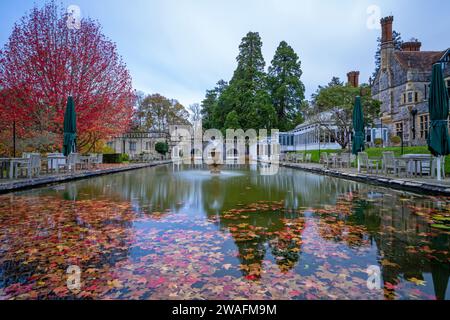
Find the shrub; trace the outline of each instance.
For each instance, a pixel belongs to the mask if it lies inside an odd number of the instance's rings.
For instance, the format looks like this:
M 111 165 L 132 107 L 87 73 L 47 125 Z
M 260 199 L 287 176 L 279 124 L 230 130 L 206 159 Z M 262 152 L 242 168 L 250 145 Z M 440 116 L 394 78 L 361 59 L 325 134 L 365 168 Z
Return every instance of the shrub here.
M 112 164 L 121 163 L 121 154 L 115 153 L 111 153 L 113 154 L 104 154 L 103 157 L 103 163 Z
M 120 156 L 120 160 L 121 164 L 123 162 L 129 162 L 129 155 L 127 154 L 121 154 Z
M 380 138 L 376 138 L 374 141 L 374 145 L 377 147 L 381 147 L 383 144 L 383 140 Z
M 167 143 L 165 142 L 158 142 L 157 144 L 156 142 L 155 149 L 156 151 L 161 154 L 164 155 L 169 151 L 169 147 Z
M 401 144 L 401 138 L 398 136 L 391 136 L 390 139 L 391 143 L 395 145 L 397 145 Z
M 114 154 L 115 150 L 114 152 L 114 149 L 106 145 L 102 148 L 102 153 L 105 154 Z

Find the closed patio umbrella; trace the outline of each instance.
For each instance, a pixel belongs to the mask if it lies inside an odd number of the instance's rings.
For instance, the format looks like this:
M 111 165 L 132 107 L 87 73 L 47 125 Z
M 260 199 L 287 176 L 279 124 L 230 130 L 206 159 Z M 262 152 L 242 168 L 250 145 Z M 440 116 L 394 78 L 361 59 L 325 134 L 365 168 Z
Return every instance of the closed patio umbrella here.
M 438 163 L 437 167 L 438 173 L 438 180 L 442 180 L 441 171 L 441 162 L 443 157 L 450 154 L 450 140 L 447 123 L 449 112 L 449 98 L 446 86 L 445 86 L 441 64 L 437 63 L 433 65 L 430 89 L 429 104 L 430 130 L 428 140 L 428 146 L 431 153 L 436 157 L 438 157 Z
M 358 155 L 358 153 L 365 150 L 364 137 L 364 119 L 361 102 L 361 97 L 357 96 L 355 99 L 355 103 L 353 111 L 353 123 L 354 135 L 352 145 L 352 152 L 354 155 Z M 358 159 L 358 173 L 360 168 Z
M 72 153 L 76 152 L 76 118 L 75 107 L 73 99 L 71 96 L 69 96 L 65 113 L 64 120 L 64 130 L 63 153 L 65 157 Z

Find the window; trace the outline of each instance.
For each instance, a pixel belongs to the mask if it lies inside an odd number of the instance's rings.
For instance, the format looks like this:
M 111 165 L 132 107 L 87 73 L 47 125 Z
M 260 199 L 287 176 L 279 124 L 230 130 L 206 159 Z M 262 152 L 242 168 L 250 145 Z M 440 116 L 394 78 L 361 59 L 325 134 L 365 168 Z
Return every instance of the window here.
M 372 141 L 371 142 L 372 138 L 371 140 L 372 136 L 372 131 L 371 129 L 367 129 L 366 132 L 366 141 L 367 143 L 371 143 Z
M 427 100 L 428 98 L 429 86 L 430 86 L 429 84 L 425 84 L 424 87 L 424 100 Z
M 407 101 L 408 103 L 412 103 L 413 101 L 413 92 L 408 92 L 407 95 Z
M 418 92 L 415 92 L 415 102 L 418 102 L 419 98 L 418 97 Z
M 429 119 L 428 115 L 421 115 L 423 116 L 419 116 L 419 128 L 420 132 L 419 132 L 421 140 L 422 139 L 426 139 L 428 138 L 429 126 Z
M 406 93 L 404 93 L 402 97 L 402 104 L 405 104 L 406 102 Z
M 146 150 L 152 150 L 151 143 L 152 142 L 146 142 Z
M 131 152 L 136 151 L 136 146 L 137 146 L 136 142 L 134 142 L 130 141 L 129 144 L 129 149 Z
M 402 138 L 403 134 L 403 122 L 399 122 L 395 124 L 396 131 L 396 135 Z

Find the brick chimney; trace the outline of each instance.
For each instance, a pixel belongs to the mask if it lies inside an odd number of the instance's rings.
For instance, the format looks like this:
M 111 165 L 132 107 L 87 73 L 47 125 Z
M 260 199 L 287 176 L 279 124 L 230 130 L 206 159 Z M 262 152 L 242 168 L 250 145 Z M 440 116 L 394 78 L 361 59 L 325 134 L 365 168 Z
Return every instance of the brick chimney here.
M 358 71 L 352 71 L 347 74 L 348 80 L 348 84 L 353 87 L 359 87 L 359 78 L 360 72 Z
M 411 52 L 420 52 L 422 43 L 417 40 L 413 41 L 411 41 L 403 43 L 401 47 L 402 51 Z
M 381 70 L 388 70 L 391 65 L 391 61 L 395 50 L 393 38 L 393 26 L 394 16 L 387 16 L 389 17 L 382 18 L 380 22 L 382 27 L 381 48 Z
M 382 44 L 390 42 L 394 41 L 393 40 L 393 24 L 394 18 L 393 16 L 389 16 L 381 19 L 382 34 L 382 38 L 381 40 Z

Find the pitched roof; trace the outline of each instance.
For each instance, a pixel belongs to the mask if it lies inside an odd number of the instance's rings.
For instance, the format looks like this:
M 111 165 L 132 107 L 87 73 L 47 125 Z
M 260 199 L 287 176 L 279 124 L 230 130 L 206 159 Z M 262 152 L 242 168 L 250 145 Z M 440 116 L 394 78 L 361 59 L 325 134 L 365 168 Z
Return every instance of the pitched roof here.
M 432 65 L 436 62 L 440 60 L 445 53 L 445 51 L 418 51 L 414 52 L 404 51 L 397 51 L 393 54 L 403 68 L 407 69 L 410 68 L 417 69 L 424 72 L 431 71 Z

